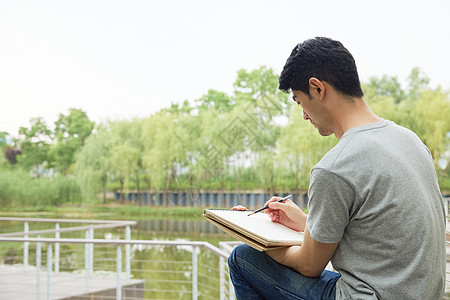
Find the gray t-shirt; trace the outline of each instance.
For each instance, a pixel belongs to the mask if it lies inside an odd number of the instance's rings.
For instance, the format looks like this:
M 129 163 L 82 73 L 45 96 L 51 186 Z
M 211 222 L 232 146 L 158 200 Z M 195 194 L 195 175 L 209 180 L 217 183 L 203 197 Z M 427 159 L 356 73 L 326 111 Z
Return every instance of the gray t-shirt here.
M 429 150 L 414 133 L 387 120 L 382 120 L 377 123 L 350 129 L 341 138 L 338 144 L 324 156 L 320 162 L 312 169 L 309 193 L 309 214 L 307 220 L 307 227 L 313 239 L 323 243 L 331 243 L 340 242 L 331 260 L 333 267 L 342 275 L 336 285 L 336 299 L 441 299 L 445 288 L 445 212 L 434 166 Z

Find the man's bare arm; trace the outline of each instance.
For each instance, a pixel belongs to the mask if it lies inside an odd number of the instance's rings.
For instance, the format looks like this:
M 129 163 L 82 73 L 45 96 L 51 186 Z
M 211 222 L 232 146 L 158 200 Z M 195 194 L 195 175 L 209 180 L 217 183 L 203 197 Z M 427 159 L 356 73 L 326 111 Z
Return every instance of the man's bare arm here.
M 310 277 L 315 277 L 320 276 L 333 255 L 339 243 L 321 243 L 314 240 L 311 236 L 307 228 L 304 230 L 304 240 L 301 246 L 294 246 L 278 249 L 271 250 L 266 252 L 270 257 L 279 263 L 290 267 L 305 276 Z

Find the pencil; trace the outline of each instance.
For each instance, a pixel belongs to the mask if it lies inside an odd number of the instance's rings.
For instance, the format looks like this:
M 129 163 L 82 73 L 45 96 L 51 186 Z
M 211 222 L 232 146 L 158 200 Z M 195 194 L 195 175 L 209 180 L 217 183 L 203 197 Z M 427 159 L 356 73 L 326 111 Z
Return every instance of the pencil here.
M 249 216 L 253 215 L 254 214 L 264 210 L 268 208 L 269 208 L 268 204 L 267 206 L 265 206 L 261 208 L 256 210 L 248 215 Z M 289 195 L 285 197 L 278 200 L 277 202 L 281 202 L 291 197 L 291 195 Z

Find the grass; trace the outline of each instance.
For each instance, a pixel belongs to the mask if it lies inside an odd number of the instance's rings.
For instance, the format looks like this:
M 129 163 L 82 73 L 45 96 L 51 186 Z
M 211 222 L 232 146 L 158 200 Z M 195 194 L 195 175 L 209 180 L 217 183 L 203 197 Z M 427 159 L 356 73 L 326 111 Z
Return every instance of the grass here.
M 100 205 L 101 204 L 93 205 L 75 206 L 71 205 L 53 206 L 37 206 L 15 207 L 1 208 L 0 215 L 7 216 L 17 215 L 16 216 L 35 214 L 36 215 L 51 215 L 68 218 L 104 218 L 135 219 L 159 217 L 163 216 L 166 218 L 201 218 L 204 209 L 197 207 L 158 207 L 140 206 L 125 204 L 110 203 L 112 204 Z

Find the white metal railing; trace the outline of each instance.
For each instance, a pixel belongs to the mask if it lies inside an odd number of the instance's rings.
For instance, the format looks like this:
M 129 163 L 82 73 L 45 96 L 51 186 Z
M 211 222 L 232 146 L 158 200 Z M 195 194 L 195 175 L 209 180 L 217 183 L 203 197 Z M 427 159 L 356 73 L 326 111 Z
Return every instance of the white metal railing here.
M 92 239 L 72 239 L 62 238 L 58 239 L 52 238 L 31 238 L 9 237 L 0 237 L 0 242 L 5 242 L 36 243 L 36 291 L 37 299 L 39 300 L 40 290 L 40 283 L 42 259 L 41 257 L 42 253 L 41 243 L 47 243 L 47 299 L 51 299 L 51 285 L 52 263 L 53 258 L 52 253 L 52 245 L 57 243 L 62 244 L 92 244 L 115 245 L 117 250 L 116 255 L 116 273 L 117 277 L 116 300 L 122 300 L 122 282 L 120 276 L 122 269 L 122 246 L 137 245 L 166 246 L 188 246 L 192 247 L 192 299 L 198 299 L 198 261 L 197 257 L 198 249 L 202 247 L 217 255 L 220 260 L 219 270 L 220 278 L 220 299 L 225 299 L 225 260 L 230 254 L 222 250 L 207 242 L 199 241 L 160 241 L 138 240 L 114 240 Z M 90 263 L 85 263 L 87 282 L 92 273 L 90 270 Z M 229 298 L 234 300 L 234 293 L 231 282 L 229 282 Z M 130 278 L 127 271 L 126 282 Z M 85 256 L 89 256 L 87 250 Z
M 219 259 L 218 284 L 217 290 L 221 300 L 230 299 L 235 299 L 234 290 L 227 271 L 227 259 L 232 249 L 237 243 L 233 242 L 220 242 L 218 248 L 208 242 L 200 241 L 175 241 L 131 240 L 131 234 L 130 225 L 135 225 L 135 221 L 110 221 L 88 220 L 54 219 L 8 218 L 0 218 L 0 220 L 24 222 L 24 232 L 4 233 L 0 235 L 0 243 L 23 243 L 24 247 L 23 256 L 23 265 L 25 270 L 28 266 L 29 244 L 36 245 L 36 299 L 51 299 L 52 289 L 52 274 L 59 273 L 60 251 L 60 245 L 67 244 L 84 244 L 84 275 L 85 285 L 89 287 L 89 281 L 94 273 L 94 245 L 98 247 L 105 245 L 115 246 L 116 299 L 122 300 L 122 286 L 131 280 L 131 263 L 132 257 L 130 249 L 133 245 L 133 251 L 138 247 L 170 246 L 175 247 L 190 247 L 192 253 L 190 273 L 191 287 L 192 299 L 199 299 L 199 286 L 205 287 L 198 276 L 208 276 L 199 273 L 199 260 L 198 256 L 200 248 L 214 254 Z M 111 228 L 125 225 L 125 240 L 116 239 L 110 240 L 94 238 L 94 229 L 100 229 Z M 47 251 L 46 265 L 47 269 L 46 296 L 40 296 L 44 289 L 41 284 L 41 273 L 43 249 Z M 55 229 L 34 230 L 30 232 L 28 222 L 56 222 Z M 81 230 L 85 230 L 85 238 L 61 238 L 59 233 Z M 90 223 L 84 226 L 60 228 L 59 223 Z M 50 234 L 55 233 L 55 237 L 47 237 L 41 238 L 39 234 Z M 125 276 L 121 278 L 123 261 L 125 265 Z M 122 259 L 122 251 L 125 247 L 125 257 Z M 209 298 L 203 292 L 201 298 Z M 34 234 L 38 237 L 28 237 Z M 47 244 L 44 248 L 42 244 Z
M 125 239 L 130 239 L 131 235 L 130 226 L 135 225 L 137 221 L 111 220 L 91 220 L 69 219 L 30 218 L 12 217 L 0 217 L 0 221 L 9 221 L 24 222 L 24 232 L 13 232 L 0 234 L 0 237 L 10 237 L 23 236 L 26 238 L 32 235 L 37 235 L 39 238 L 41 234 L 55 233 L 55 239 L 60 239 L 60 233 L 63 233 L 81 231 L 85 230 L 85 239 L 94 239 L 94 229 L 103 229 L 121 227 L 126 227 Z M 87 243 L 85 246 L 85 265 L 86 263 L 91 274 L 93 270 L 93 261 L 94 249 L 92 243 Z M 29 222 L 46 223 L 55 223 L 55 229 L 34 230 L 32 231 L 29 230 Z M 54 248 L 55 254 L 55 266 L 54 272 L 59 273 L 59 266 L 60 246 L 57 241 Z M 29 242 L 25 242 L 24 246 L 23 263 L 26 268 L 28 265 L 28 256 Z M 90 224 L 89 225 L 60 228 L 60 223 Z M 129 244 L 126 248 L 126 261 L 129 261 L 130 252 L 130 248 Z M 126 264 L 126 273 L 129 279 L 130 269 L 129 264 Z

